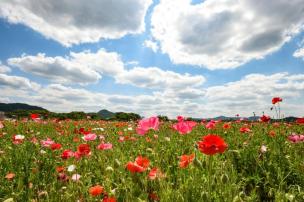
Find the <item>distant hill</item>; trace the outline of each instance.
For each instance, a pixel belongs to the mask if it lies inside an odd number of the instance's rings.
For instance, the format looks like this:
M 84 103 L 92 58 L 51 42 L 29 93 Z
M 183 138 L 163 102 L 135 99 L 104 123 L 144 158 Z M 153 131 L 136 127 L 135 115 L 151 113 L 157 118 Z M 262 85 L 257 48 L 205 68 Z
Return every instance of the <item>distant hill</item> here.
M 115 117 L 115 113 L 112 112 L 105 109 L 103 109 L 98 112 L 96 113 L 98 114 L 100 118 L 104 119 L 108 119 L 113 118 Z
M 7 103 L 9 104 L 4 103 L 0 103 L 0 111 L 7 112 L 12 112 L 18 110 L 40 110 L 49 111 L 41 107 L 35 106 L 30 105 L 22 103 Z

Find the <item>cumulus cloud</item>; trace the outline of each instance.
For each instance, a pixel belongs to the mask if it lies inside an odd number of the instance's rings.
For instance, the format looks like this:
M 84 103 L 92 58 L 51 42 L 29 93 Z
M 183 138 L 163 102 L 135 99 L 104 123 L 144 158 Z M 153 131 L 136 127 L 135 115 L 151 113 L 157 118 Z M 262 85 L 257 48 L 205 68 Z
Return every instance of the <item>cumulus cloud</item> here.
M 200 75 L 181 74 L 170 71 L 166 71 L 156 67 L 135 67 L 129 70 L 125 69 L 125 63 L 121 60 L 121 56 L 115 52 L 108 52 L 103 49 L 99 49 L 95 54 L 89 51 L 79 52 L 71 52 L 69 56 L 61 57 L 63 56 L 48 57 L 44 54 L 40 53 L 34 56 L 24 55 L 20 57 L 7 59 L 9 65 L 17 67 L 23 71 L 42 77 L 54 82 L 68 84 L 74 84 L 72 83 L 83 84 L 96 83 L 101 79 L 102 75 L 107 75 L 114 78 L 117 83 L 124 84 L 128 84 L 139 87 L 146 88 L 184 88 L 194 86 L 199 86 L 203 84 L 206 79 Z
M 157 43 L 151 40 L 145 40 L 143 44 L 144 46 L 153 50 L 153 52 L 157 52 L 159 48 Z
M 23 56 L 16 58 L 11 58 L 7 60 L 8 64 L 19 68 L 23 71 L 48 79 L 55 82 L 64 83 L 74 83 L 83 84 L 96 83 L 103 77 L 100 75 L 105 74 L 112 75 L 123 71 L 124 67 L 119 55 L 113 52 L 107 52 L 101 49 L 95 53 L 92 53 L 88 51 L 80 52 L 79 53 L 71 52 L 69 56 L 61 57 L 63 56 L 48 57 L 44 54 L 40 53 L 34 56 L 23 55 Z
M 161 89 L 172 88 L 176 89 L 179 88 L 183 88 L 191 86 L 198 86 L 202 85 L 205 81 L 204 77 L 200 75 L 196 75 L 196 76 L 188 74 L 180 74 L 175 72 L 169 71 L 165 71 L 159 68 L 155 67 L 149 67 L 145 68 L 141 67 L 135 67 L 130 70 L 124 72 L 116 76 L 117 83 L 126 84 L 131 84 L 139 87 L 148 88 L 163 88 Z
M 304 0 L 298 0 L 284 1 L 286 0 L 267 1 L 267 6 L 263 0 L 246 0 L 242 1 L 232 0 L 221 0 L 217 1 L 209 0 L 204 1 L 198 4 L 192 5 L 190 0 L 162 0 L 154 9 L 151 20 L 153 37 L 160 42 L 161 49 L 163 53 L 167 53 L 173 62 L 177 64 L 184 64 L 197 65 L 211 69 L 222 69 L 235 68 L 249 61 L 256 59 L 261 59 L 279 49 L 295 35 L 301 31 L 304 21 Z
M 298 49 L 294 52 L 293 56 L 297 58 L 303 58 L 304 60 L 304 48 L 300 48 Z
M 54 0 L 50 1 L 46 0 L 5 0 L 0 2 L 0 16 L 7 19 L 10 23 L 22 23 L 47 37 L 55 40 L 66 46 L 87 42 L 96 42 L 102 39 L 115 39 L 120 38 L 127 34 L 135 34 L 143 32 L 145 28 L 144 18 L 148 7 L 152 4 L 152 0 L 122 0 L 118 1 L 108 0 L 94 0 L 90 1 L 76 0 L 66 0 L 68 1 Z
M 7 66 L 2 64 L 0 60 L 0 73 L 6 73 L 11 72 L 11 69 Z
M 37 83 L 33 82 L 28 79 L 24 77 L 16 76 L 11 76 L 4 74 L 0 74 L 0 86 L 15 88 L 34 90 L 38 90 L 40 87 L 41 86 Z

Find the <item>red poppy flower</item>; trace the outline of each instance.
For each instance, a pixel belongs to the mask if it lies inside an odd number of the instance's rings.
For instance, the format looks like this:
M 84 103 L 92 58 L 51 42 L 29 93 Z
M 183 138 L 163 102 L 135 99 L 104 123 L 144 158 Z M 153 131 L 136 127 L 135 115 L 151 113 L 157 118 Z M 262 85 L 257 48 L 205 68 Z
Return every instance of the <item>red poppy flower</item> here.
M 272 130 L 270 131 L 269 132 L 269 136 L 274 137 L 275 137 L 276 133 L 276 132 Z
M 247 133 L 251 131 L 250 128 L 246 127 L 241 127 L 240 130 L 241 133 Z
M 56 166 L 56 171 L 59 173 L 63 172 L 65 169 L 63 166 L 58 166 L 57 168 Z
M 274 97 L 273 99 L 272 97 L 272 104 L 275 104 L 279 102 L 282 102 L 282 98 L 278 97 Z
M 223 153 L 227 148 L 228 147 L 224 140 L 219 136 L 211 134 L 208 135 L 203 137 L 203 141 L 199 141 L 198 144 L 199 150 L 203 153 L 209 155 L 213 155 L 217 153 Z
M 61 148 L 61 144 L 57 143 L 53 143 L 51 146 L 51 149 L 54 150 L 59 150 Z
M 98 185 L 94 186 L 89 188 L 89 194 L 95 197 L 96 196 L 98 196 L 103 193 L 104 189 L 102 186 Z
M 143 172 L 148 168 L 150 163 L 149 159 L 141 156 L 138 156 L 135 160 L 135 162 L 128 162 L 126 166 L 126 167 L 130 172 L 134 173 L 138 172 L 140 172 L 138 173 Z
M 103 200 L 103 202 L 116 202 L 117 201 L 115 197 L 104 197 Z
M 195 154 L 192 154 L 188 155 L 182 155 L 180 158 L 179 167 L 181 168 L 185 168 L 194 160 Z
M 66 159 L 70 158 L 74 156 L 74 152 L 70 150 L 64 150 L 61 156 L 62 159 Z
M 77 151 L 80 156 L 88 156 L 90 153 L 91 152 L 90 147 L 88 144 L 80 144 L 78 147 Z
M 31 119 L 38 119 L 39 118 L 39 114 L 32 114 L 30 115 Z
M 304 118 L 298 118 L 296 121 L 296 123 L 300 124 L 304 124 Z
M 223 125 L 223 129 L 230 129 L 231 128 L 231 124 L 230 123 L 226 123 Z
M 263 122 L 269 122 L 271 118 L 269 117 L 271 116 L 264 115 L 260 117 L 260 120 Z

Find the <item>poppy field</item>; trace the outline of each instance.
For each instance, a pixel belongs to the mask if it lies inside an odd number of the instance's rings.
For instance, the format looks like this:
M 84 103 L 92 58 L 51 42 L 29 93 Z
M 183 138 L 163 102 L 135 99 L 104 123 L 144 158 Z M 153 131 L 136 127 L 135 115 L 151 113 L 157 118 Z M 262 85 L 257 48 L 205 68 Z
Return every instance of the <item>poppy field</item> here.
M 36 115 L 32 115 L 30 120 L 7 120 L 0 123 L 0 201 L 143 201 L 304 201 L 304 119 L 299 119 L 293 123 L 277 122 L 264 114 L 259 121 L 237 120 L 229 122 L 215 121 L 211 120 L 198 122 L 190 121 L 181 116 L 175 121 L 162 122 L 156 117 L 145 118 L 137 122 L 95 121 L 91 120 L 74 121 L 70 120 L 42 120 Z

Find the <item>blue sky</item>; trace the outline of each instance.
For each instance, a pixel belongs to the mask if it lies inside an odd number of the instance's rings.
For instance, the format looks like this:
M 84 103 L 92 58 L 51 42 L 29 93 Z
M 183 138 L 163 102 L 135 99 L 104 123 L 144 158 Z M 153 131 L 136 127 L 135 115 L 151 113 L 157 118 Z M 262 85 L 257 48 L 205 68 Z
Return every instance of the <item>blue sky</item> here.
M 173 117 L 180 114 L 193 117 L 209 117 L 221 115 L 232 116 L 237 113 L 248 117 L 254 111 L 258 114 L 264 111 L 274 116 L 270 109 L 272 97 L 279 96 L 283 98 L 282 109 L 285 116 L 292 115 L 303 116 L 304 84 L 304 34 L 303 29 L 304 25 L 303 0 L 296 0 L 291 3 L 283 1 L 269 2 L 266 10 L 262 1 L 247 0 L 241 3 L 233 1 L 202 1 L 178 0 L 174 2 L 167 0 L 125 0 L 113 3 L 109 0 L 87 3 L 80 1 L 68 1 L 64 3 L 57 1 L 41 1 L 38 6 L 31 0 L 27 0 L 22 3 L 17 3 L 13 1 L 1 1 L 0 18 L 0 88 L 2 95 L 0 102 L 24 102 L 41 106 L 53 111 L 96 111 L 105 108 L 115 111 L 133 111 L 145 116 L 161 114 Z M 281 12 L 279 8 L 284 8 L 286 12 Z

